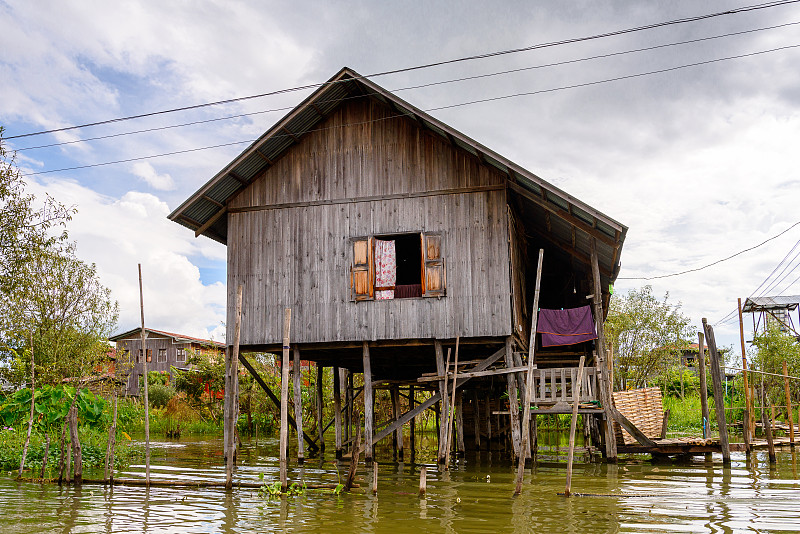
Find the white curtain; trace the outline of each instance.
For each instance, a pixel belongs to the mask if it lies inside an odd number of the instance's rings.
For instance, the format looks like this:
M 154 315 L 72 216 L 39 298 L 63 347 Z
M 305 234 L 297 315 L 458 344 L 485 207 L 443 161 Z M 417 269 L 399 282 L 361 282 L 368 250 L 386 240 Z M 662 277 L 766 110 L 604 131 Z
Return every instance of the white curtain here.
M 395 241 L 383 240 L 376 240 L 374 245 L 375 267 L 375 287 L 390 287 L 394 288 L 396 284 L 396 271 L 397 267 L 396 256 Z M 394 289 L 375 290 L 375 300 L 394 299 Z

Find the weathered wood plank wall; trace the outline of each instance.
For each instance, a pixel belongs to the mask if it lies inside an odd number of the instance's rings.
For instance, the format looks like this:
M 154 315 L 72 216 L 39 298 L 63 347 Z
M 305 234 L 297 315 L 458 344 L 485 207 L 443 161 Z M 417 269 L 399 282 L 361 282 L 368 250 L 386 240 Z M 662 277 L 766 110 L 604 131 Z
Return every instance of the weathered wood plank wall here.
M 395 339 L 503 336 L 511 334 L 511 319 L 508 226 L 504 175 L 481 164 L 476 157 L 423 130 L 409 119 L 390 118 L 393 112 L 379 104 L 365 99 L 346 104 L 231 202 L 229 210 L 228 263 L 229 302 L 233 297 L 231 289 L 243 284 L 242 346 L 279 343 L 282 309 L 292 307 L 295 319 L 294 342 L 301 343 Z M 424 231 L 442 232 L 448 295 L 440 299 L 398 299 L 391 301 L 350 302 L 349 275 L 352 256 L 350 237 L 400 233 L 416 233 Z M 380 200 L 375 197 L 408 193 L 421 196 Z

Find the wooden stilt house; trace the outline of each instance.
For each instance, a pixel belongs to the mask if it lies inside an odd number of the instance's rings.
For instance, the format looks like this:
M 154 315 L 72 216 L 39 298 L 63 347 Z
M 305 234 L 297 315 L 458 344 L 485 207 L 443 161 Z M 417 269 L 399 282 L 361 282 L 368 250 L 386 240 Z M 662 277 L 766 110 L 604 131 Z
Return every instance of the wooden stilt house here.
M 292 308 L 291 346 L 306 359 L 334 368 L 337 415 L 337 451 L 347 442 L 347 400 L 360 394 L 364 401 L 366 457 L 372 457 L 372 444 L 411 423 L 419 411 L 440 405 L 439 413 L 448 414 L 449 395 L 444 395 L 446 353 L 459 339 L 458 403 L 460 449 L 465 433 L 478 446 L 508 434 L 517 455 L 520 430 L 517 410 L 504 408 L 499 397 L 506 391 L 514 399 L 525 376 L 518 371 L 527 359 L 537 255 L 544 249 L 540 308 L 568 308 L 593 304 L 600 316 L 608 310 L 609 286 L 616 278 L 626 227 L 417 108 L 346 67 L 285 116 L 174 211 L 169 219 L 228 246 L 228 344 L 234 339 L 234 304 L 238 286 L 243 290 L 240 352 L 281 352 L 284 308 Z M 583 398 L 603 400 L 608 389 L 603 358 L 593 341 L 555 350 L 538 350 L 534 404 L 557 410 L 569 396 L 579 356 L 588 355 L 590 389 Z M 373 389 L 390 388 L 396 415 L 379 430 L 372 416 Z M 399 389 L 427 389 L 436 393 L 424 402 L 400 409 Z M 363 394 L 347 389 L 351 373 L 365 373 Z M 592 411 L 604 422 L 602 409 Z

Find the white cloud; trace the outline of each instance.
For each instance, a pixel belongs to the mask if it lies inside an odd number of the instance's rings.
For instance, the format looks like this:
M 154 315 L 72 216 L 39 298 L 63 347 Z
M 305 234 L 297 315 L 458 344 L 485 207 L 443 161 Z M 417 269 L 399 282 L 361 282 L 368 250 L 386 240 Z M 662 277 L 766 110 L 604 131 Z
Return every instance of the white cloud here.
M 175 189 L 175 184 L 171 176 L 166 173 L 162 174 L 158 174 L 151 164 L 147 162 L 135 162 L 131 169 L 133 174 L 139 177 L 156 190 L 167 191 Z
M 140 323 L 137 263 L 142 263 L 146 326 L 206 338 L 221 339 L 219 325 L 225 321 L 226 292 L 224 284 L 219 282 L 204 284 L 201 279 L 199 268 L 191 262 L 203 258 L 215 262 L 224 262 L 225 250 L 223 246 L 204 238 L 195 239 L 193 233 L 166 219 L 170 209 L 153 194 L 131 191 L 118 198 L 101 195 L 73 181 L 51 179 L 47 181 L 29 181 L 28 190 L 40 198 L 47 192 L 63 203 L 77 206 L 78 213 L 69 224 L 70 238 L 78 242 L 78 255 L 82 260 L 95 263 L 102 283 L 112 290 L 113 296 L 120 304 L 120 331 L 135 327 Z

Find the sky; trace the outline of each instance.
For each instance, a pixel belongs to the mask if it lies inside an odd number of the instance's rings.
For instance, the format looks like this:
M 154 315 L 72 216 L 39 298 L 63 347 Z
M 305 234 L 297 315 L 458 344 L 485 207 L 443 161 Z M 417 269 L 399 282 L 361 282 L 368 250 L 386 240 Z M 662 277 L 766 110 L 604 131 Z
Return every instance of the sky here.
M 755 5 L 744 0 L 645 2 L 563 0 L 559 2 L 244 2 L 238 1 L 39 2 L 0 0 L 0 119 L 6 147 L 14 150 L 29 191 L 42 199 L 46 193 L 79 211 L 68 227 L 82 259 L 96 264 L 100 278 L 120 304 L 119 332 L 139 325 L 137 263 L 142 264 L 146 321 L 152 328 L 224 340 L 226 248 L 167 220 L 167 215 L 308 94 L 307 90 L 37 136 L 9 138 L 23 134 L 264 93 L 325 81 L 345 65 L 365 75 L 471 56 L 596 35 Z M 376 83 L 627 226 L 616 293 L 651 284 L 657 296 L 667 295 L 700 330 L 703 316 L 715 325 L 717 344 L 739 350 L 736 299 L 756 295 L 800 294 L 800 209 L 800 3 L 795 3 L 583 41 L 374 77 Z M 708 268 L 677 276 L 642 280 L 703 267 L 783 233 L 764 245 Z

